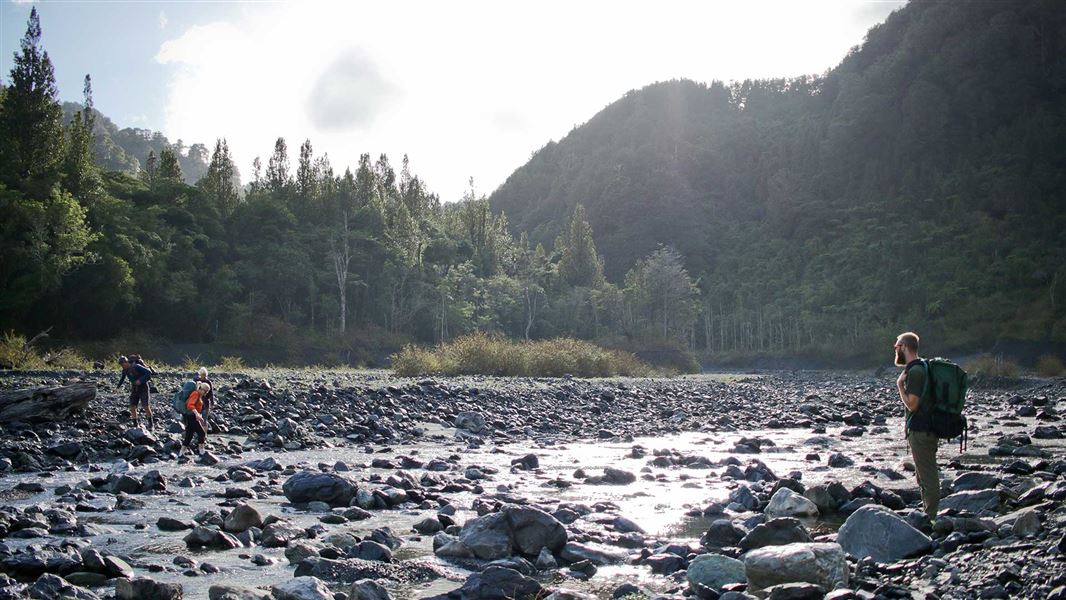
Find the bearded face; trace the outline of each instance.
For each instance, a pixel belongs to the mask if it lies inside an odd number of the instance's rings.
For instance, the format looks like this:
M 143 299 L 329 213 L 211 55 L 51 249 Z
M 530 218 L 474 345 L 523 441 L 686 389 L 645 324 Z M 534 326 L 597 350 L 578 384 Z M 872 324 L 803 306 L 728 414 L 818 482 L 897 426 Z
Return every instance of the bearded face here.
M 895 365 L 902 367 L 906 366 L 907 362 L 903 351 L 903 347 L 901 345 L 895 347 Z

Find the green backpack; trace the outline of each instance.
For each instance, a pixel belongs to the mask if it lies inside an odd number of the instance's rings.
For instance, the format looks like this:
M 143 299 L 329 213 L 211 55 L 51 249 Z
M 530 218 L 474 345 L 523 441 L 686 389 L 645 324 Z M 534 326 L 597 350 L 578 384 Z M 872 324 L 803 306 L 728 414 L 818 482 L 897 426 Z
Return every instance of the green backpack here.
M 960 450 L 964 449 L 968 432 L 967 420 L 963 413 L 968 385 L 968 374 L 958 365 L 946 359 L 937 357 L 930 359 L 921 359 L 926 371 L 925 382 L 921 396 L 921 402 L 932 402 L 931 420 L 934 433 L 941 439 L 960 438 Z
M 192 391 L 196 389 L 196 383 L 192 381 L 186 381 L 183 385 L 172 397 L 172 408 L 180 415 L 187 415 L 189 412 L 186 403 Z

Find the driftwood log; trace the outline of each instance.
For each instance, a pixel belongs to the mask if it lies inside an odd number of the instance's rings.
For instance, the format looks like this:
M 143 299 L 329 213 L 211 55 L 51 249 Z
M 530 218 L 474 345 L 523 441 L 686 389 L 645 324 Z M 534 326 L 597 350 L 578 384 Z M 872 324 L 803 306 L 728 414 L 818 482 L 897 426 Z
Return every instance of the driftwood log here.
M 95 383 L 85 382 L 64 386 L 41 387 L 4 392 L 0 392 L 0 422 L 25 421 L 51 421 L 64 419 L 86 408 L 96 396 L 97 392 Z

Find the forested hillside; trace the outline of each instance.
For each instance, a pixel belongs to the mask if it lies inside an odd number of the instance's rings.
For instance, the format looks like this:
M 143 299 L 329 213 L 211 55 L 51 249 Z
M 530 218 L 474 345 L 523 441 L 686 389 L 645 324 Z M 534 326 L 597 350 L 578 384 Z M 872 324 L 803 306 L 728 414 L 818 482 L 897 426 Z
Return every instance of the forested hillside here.
M 1066 32 L 1066 12 L 1058 1 L 1027 0 L 1015 2 L 912 2 L 869 31 L 866 40 L 824 76 L 701 85 L 688 81 L 662 82 L 628 94 L 559 141 L 547 144 L 489 198 L 494 211 L 505 212 L 514 231 L 527 231 L 532 242 L 548 243 L 564 228 L 575 206 L 584 205 L 609 280 L 619 282 L 636 261 L 662 243 L 677 248 L 700 287 L 699 308 L 690 343 L 710 353 L 794 353 L 811 350 L 847 355 L 881 351 L 901 328 L 917 328 L 940 350 L 985 350 L 999 340 L 1066 341 Z
M 210 151 L 202 142 L 186 147 L 181 139 L 172 144 L 161 132 L 146 129 L 125 127 L 120 129 L 111 119 L 93 108 L 91 115 L 94 123 L 93 132 L 92 152 L 97 165 L 106 170 L 122 172 L 136 176 L 143 169 L 151 169 L 151 161 L 158 161 L 164 150 L 173 152 L 182 171 L 183 181 L 193 185 L 205 175 L 210 157 Z M 85 111 L 82 103 L 64 102 L 62 106 L 64 122 L 69 122 L 77 112 Z

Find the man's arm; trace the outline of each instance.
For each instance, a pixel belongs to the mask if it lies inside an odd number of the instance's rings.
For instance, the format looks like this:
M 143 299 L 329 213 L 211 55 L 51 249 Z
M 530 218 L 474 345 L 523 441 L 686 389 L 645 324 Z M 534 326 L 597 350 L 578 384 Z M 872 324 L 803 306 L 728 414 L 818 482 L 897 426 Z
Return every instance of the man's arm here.
M 907 370 L 904 370 L 897 380 L 897 387 L 901 400 L 909 412 L 914 412 L 918 409 L 920 397 L 912 393 L 908 393 L 906 389 L 907 383 Z
M 123 383 L 127 377 L 127 372 L 124 368 L 121 372 L 120 380 L 119 381 L 116 385 L 116 387 L 121 387 Z

